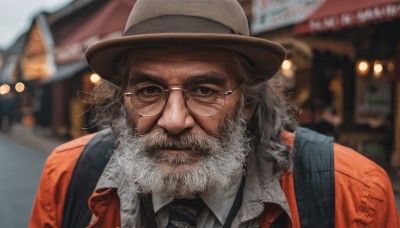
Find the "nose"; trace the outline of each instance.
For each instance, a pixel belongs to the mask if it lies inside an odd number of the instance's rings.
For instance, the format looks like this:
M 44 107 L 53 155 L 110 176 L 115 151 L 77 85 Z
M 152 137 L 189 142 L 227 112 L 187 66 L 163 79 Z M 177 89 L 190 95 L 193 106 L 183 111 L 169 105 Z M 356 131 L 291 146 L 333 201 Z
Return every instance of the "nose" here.
M 186 106 L 185 102 L 185 98 L 182 90 L 171 90 L 163 111 L 158 121 L 158 125 L 173 135 L 178 135 L 182 132 L 193 127 L 195 120 Z

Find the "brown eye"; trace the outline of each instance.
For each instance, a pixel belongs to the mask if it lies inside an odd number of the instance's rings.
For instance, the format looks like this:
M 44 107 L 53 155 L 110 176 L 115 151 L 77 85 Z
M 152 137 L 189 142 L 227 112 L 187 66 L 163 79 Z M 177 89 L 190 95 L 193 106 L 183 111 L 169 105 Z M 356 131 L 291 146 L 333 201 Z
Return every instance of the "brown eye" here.
M 157 85 L 151 84 L 141 84 L 143 85 L 138 85 L 134 90 L 135 97 L 141 101 L 142 102 L 147 103 L 156 102 L 157 100 L 162 98 L 164 94 L 164 89 L 161 87 Z
M 162 93 L 162 89 L 156 86 L 147 86 L 143 88 L 142 88 L 136 92 L 138 93 L 136 94 L 145 95 L 143 96 L 149 95 L 153 95 Z
M 193 87 L 189 89 L 188 90 L 188 91 L 192 97 L 195 96 L 203 96 L 201 97 L 209 96 L 213 96 L 219 94 L 219 90 L 215 88 L 208 86 L 195 86 L 197 87 Z
M 192 93 L 195 93 L 201 95 L 209 95 L 213 93 L 214 92 L 210 89 L 206 87 L 198 87 L 200 88 L 196 88 L 196 90 L 193 90 Z

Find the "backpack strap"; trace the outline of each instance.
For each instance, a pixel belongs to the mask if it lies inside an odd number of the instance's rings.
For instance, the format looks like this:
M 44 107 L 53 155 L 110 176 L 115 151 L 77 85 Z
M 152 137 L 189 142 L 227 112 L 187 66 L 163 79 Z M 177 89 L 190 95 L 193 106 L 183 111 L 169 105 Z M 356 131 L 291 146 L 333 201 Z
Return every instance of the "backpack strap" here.
M 334 227 L 335 213 L 335 192 L 334 169 L 333 142 L 333 138 L 322 135 L 308 129 L 299 127 L 296 131 L 293 150 L 294 158 L 294 168 L 293 173 L 296 198 L 301 227 Z
M 85 227 L 89 224 L 92 214 L 88 207 L 88 201 L 96 186 L 97 182 L 110 158 L 111 153 L 115 146 L 115 139 L 110 129 L 105 129 L 96 134 L 88 143 L 81 154 L 74 169 L 67 192 L 66 200 L 64 205 L 63 220 L 63 228 L 78 227 L 76 228 Z

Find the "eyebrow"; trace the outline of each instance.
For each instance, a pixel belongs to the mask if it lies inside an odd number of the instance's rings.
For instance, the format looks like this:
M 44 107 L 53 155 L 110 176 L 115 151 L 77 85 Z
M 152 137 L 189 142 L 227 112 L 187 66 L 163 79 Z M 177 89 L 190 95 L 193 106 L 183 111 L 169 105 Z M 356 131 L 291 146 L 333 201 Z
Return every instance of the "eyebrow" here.
M 190 76 L 183 82 L 183 86 L 186 87 L 192 84 L 196 84 L 211 83 L 219 86 L 223 86 L 226 85 L 227 81 L 226 77 L 225 77 L 221 74 L 217 72 L 207 72 L 207 73 L 196 75 Z M 148 82 L 167 86 L 167 82 L 165 79 L 158 76 L 146 73 L 140 72 L 132 72 L 130 75 L 129 81 L 129 85 L 136 85 L 141 83 Z
M 166 84 L 166 80 L 164 79 L 151 74 L 140 72 L 132 72 L 130 75 L 129 81 L 129 85 L 135 85 L 146 82 L 154 83 L 159 84 Z
M 227 81 L 226 77 L 225 77 L 221 74 L 217 72 L 206 72 L 208 73 L 197 75 L 191 76 L 185 81 L 184 85 L 187 86 L 191 85 L 192 84 L 196 84 L 211 83 L 219 86 L 223 86 L 226 85 Z

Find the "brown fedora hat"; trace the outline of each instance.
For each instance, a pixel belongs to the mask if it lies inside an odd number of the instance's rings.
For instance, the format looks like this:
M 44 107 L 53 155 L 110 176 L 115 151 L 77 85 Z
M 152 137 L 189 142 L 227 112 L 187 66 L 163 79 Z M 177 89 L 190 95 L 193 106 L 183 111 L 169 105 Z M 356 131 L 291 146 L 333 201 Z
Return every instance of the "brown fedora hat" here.
M 156 47 L 169 47 L 174 46 L 189 47 L 221 48 L 235 51 L 244 56 L 257 71 L 267 79 L 273 76 L 279 69 L 286 54 L 285 50 L 280 44 L 263 39 L 249 36 L 249 29 L 245 13 L 237 0 L 137 0 L 128 19 L 123 36 L 101 41 L 89 47 L 86 53 L 87 60 L 92 69 L 106 80 L 113 81 L 113 77 L 118 73 L 118 64 L 126 52 L 135 48 Z

